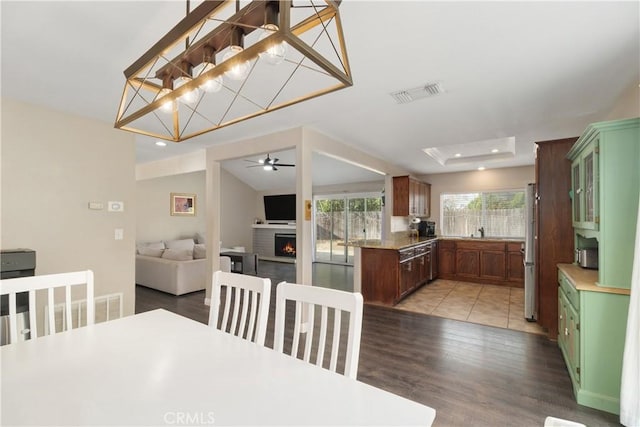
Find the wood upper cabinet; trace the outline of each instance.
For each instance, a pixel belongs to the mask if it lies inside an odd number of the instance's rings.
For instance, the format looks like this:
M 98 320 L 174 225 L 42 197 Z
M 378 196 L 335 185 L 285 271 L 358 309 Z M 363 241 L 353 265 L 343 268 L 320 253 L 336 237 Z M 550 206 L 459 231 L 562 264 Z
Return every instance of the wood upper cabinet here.
M 410 216 L 430 217 L 430 184 L 421 182 L 413 179 L 408 176 L 393 177 L 393 216 Z

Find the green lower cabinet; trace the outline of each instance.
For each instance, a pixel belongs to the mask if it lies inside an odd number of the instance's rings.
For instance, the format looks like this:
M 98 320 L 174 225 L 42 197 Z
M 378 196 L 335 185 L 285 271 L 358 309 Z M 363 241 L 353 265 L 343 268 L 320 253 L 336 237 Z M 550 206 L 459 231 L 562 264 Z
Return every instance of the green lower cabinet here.
M 559 315 L 559 330 L 558 343 L 566 363 L 572 383 L 577 402 L 583 405 L 619 415 L 621 373 L 629 299 L 629 295 L 575 289 L 566 281 L 561 280 L 558 299 Z M 572 301 L 571 293 L 576 293 Z

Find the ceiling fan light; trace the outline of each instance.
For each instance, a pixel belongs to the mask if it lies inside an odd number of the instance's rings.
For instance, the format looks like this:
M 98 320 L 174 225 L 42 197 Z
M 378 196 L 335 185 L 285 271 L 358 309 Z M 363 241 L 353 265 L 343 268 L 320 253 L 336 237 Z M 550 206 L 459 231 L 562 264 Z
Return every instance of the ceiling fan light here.
M 274 170 L 274 168 L 272 164 L 265 164 L 263 167 L 264 170 L 266 171 L 270 171 Z

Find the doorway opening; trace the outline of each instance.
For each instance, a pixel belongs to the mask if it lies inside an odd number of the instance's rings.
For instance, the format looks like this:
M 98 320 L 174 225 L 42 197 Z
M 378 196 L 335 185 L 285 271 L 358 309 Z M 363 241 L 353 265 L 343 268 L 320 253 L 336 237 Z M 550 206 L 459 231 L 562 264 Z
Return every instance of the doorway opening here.
M 314 196 L 314 261 L 328 263 L 353 265 L 354 249 L 347 243 L 359 240 L 368 240 L 381 239 L 383 217 L 381 193 L 371 193 L 361 193 L 319 196 Z

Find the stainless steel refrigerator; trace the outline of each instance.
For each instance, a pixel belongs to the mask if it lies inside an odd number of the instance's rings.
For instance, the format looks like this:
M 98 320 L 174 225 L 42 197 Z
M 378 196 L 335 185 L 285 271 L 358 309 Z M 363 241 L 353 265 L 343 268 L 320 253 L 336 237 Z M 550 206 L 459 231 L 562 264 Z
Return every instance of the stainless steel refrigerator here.
M 536 237 L 535 232 L 536 190 L 535 184 L 528 184 L 525 190 L 525 242 L 522 249 L 523 253 L 524 271 L 524 316 L 527 321 L 536 321 L 537 313 L 537 296 L 535 272 L 535 253 Z

